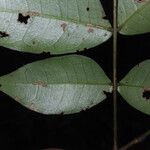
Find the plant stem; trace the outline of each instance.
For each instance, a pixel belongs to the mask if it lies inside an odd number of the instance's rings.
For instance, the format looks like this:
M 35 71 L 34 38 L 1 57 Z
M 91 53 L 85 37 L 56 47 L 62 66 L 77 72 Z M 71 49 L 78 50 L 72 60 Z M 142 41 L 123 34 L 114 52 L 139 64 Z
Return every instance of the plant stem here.
M 134 139 L 129 143 L 118 150 L 126 150 L 130 148 L 136 144 L 137 144 L 143 141 L 149 136 L 150 136 L 150 130 L 149 130 L 140 136 Z
M 114 134 L 114 148 L 112 149 L 116 150 L 118 149 L 117 146 L 117 10 L 118 0 L 113 0 L 113 126 L 114 132 L 113 130 Z

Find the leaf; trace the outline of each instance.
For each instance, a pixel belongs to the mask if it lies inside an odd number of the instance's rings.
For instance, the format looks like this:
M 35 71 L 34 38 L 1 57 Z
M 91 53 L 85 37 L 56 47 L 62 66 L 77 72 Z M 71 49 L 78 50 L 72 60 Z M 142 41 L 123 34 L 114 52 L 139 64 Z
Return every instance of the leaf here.
M 76 113 L 91 107 L 97 104 L 106 98 L 104 91 L 111 92 L 112 88 L 111 86 L 111 82 L 106 76 L 102 69 L 92 60 L 89 58 L 82 56 L 74 55 L 69 56 L 65 56 L 52 58 L 32 63 L 25 66 L 10 74 L 0 77 L 0 83 L 1 85 L 0 90 L 7 94 L 26 107 L 35 111 L 45 114 L 58 114 L 63 113 L 65 114 Z
M 140 34 L 150 32 L 150 0 L 119 0 L 118 3 L 118 19 L 120 31 L 121 34 L 130 35 Z
M 137 109 L 145 113 L 150 115 L 150 60 L 147 60 L 139 64 L 132 69 L 124 79 L 120 82 L 118 90 L 119 90 L 120 94 L 124 97 L 127 102 Z
M 99 0 L 44 0 L 14 0 L 8 1 L 4 0 L 0 0 L 0 45 L 9 48 L 20 51 L 31 52 L 33 53 L 50 52 L 53 54 L 58 54 L 74 52 L 83 50 L 89 48 L 94 47 L 104 42 L 109 39 L 112 33 L 109 30 L 111 26 L 108 20 L 102 19 L 106 16 Z

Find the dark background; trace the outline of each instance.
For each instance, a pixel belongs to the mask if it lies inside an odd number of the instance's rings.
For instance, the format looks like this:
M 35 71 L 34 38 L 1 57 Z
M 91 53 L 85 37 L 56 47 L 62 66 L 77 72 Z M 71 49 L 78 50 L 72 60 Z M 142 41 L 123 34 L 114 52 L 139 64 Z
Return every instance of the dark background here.
M 64 150 L 111 150 L 113 143 L 113 104 L 112 95 L 109 93 L 107 99 L 98 105 L 91 109 L 74 115 L 62 116 L 48 116 L 36 113 L 27 109 L 16 102 L 8 96 L 1 92 L 0 93 L 0 149 L 5 150 L 9 149 L 22 150 L 37 150 L 50 147 L 61 147 L 66 149 Z M 150 58 L 150 34 L 142 34 L 144 35 L 126 36 L 119 35 L 118 40 L 118 81 L 124 77 L 129 71 L 133 67 L 140 62 Z M 135 109 L 126 103 L 118 93 L 118 143 L 119 147 L 129 142 L 129 141 L 150 129 L 150 117 L 147 115 Z M 0 47 L 0 75 L 6 74 L 28 63 L 33 61 L 50 57 L 49 53 L 43 53 L 38 55 L 13 51 L 2 47 Z M 112 79 L 112 38 L 101 45 L 89 50 L 79 53 L 80 54 L 90 57 L 100 64 L 108 76 Z M 112 0 L 101 0 L 108 17 L 112 23 Z M 150 137 L 143 142 L 130 149 L 131 150 L 150 150 Z

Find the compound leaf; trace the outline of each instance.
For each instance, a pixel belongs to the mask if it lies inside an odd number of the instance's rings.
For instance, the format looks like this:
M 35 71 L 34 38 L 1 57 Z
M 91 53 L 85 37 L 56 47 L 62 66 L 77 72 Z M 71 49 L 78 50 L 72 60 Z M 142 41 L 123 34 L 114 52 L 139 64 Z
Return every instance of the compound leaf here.
M 150 0 L 119 0 L 118 3 L 118 22 L 121 34 L 130 35 L 140 34 L 150 32 Z
M 143 62 L 134 67 L 122 81 L 120 82 L 118 90 L 120 93 L 124 98 L 127 102 L 137 109 L 145 113 L 150 115 L 150 60 L 147 60 Z
M 106 16 L 99 0 L 37 0 L 11 0 L 11 2 L 7 0 L 0 0 L 0 45 L 15 50 L 29 52 L 33 53 L 50 52 L 53 54 L 58 54 L 74 52 L 97 46 L 102 43 L 109 39 L 112 33 L 109 30 L 111 26 L 108 20 L 102 19 Z
M 32 110 L 45 114 L 59 114 L 63 113 L 65 114 L 76 113 L 91 107 L 97 104 L 106 98 L 105 91 L 110 93 L 112 89 L 111 82 L 106 76 L 102 69 L 95 62 L 89 58 L 83 56 L 73 55 L 69 55 L 71 56 L 66 56 L 51 58 L 44 60 L 35 62 L 27 65 L 7 75 L 0 77 L 0 83 L 1 85 L 0 90 L 7 94 L 26 107 Z

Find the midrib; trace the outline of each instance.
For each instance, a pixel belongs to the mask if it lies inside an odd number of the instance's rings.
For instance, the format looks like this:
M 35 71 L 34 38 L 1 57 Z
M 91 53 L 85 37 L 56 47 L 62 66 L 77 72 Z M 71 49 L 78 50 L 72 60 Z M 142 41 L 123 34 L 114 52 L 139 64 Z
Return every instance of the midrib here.
M 46 83 L 46 82 L 43 82 L 43 84 L 47 85 L 48 86 L 48 85 L 87 85 L 88 86 L 88 85 L 94 85 L 97 86 L 97 85 L 99 86 L 99 85 L 102 85 L 103 86 L 103 85 L 111 86 L 111 82 L 110 83 L 105 83 L 105 84 L 104 83 Z M 12 83 L 12 84 L 7 83 L 7 84 L 4 85 L 38 85 L 38 82 L 37 83 L 36 82 L 35 83 Z M 1 87 L 3 86 L 3 84 L 1 84 L 2 86 Z M 40 85 L 40 82 L 39 85 Z M 41 82 L 42 83 L 42 82 Z
M 62 21 L 76 24 L 81 25 L 87 27 L 92 27 L 98 29 L 106 30 L 110 32 L 112 32 L 112 29 L 110 25 L 109 27 L 109 22 L 107 26 L 100 25 L 96 25 L 88 23 L 81 22 L 73 20 L 74 19 L 70 20 L 72 19 L 67 19 L 55 16 L 48 14 L 42 14 L 44 15 L 41 14 L 37 16 L 34 17 L 40 17 L 48 19 L 52 19 Z M 8 10 L 2 9 L 0 7 L 0 12 L 12 13 L 16 14 L 21 13 L 25 13 L 20 11 L 18 11 L 20 10 L 16 11 L 10 9 L 6 9 Z

